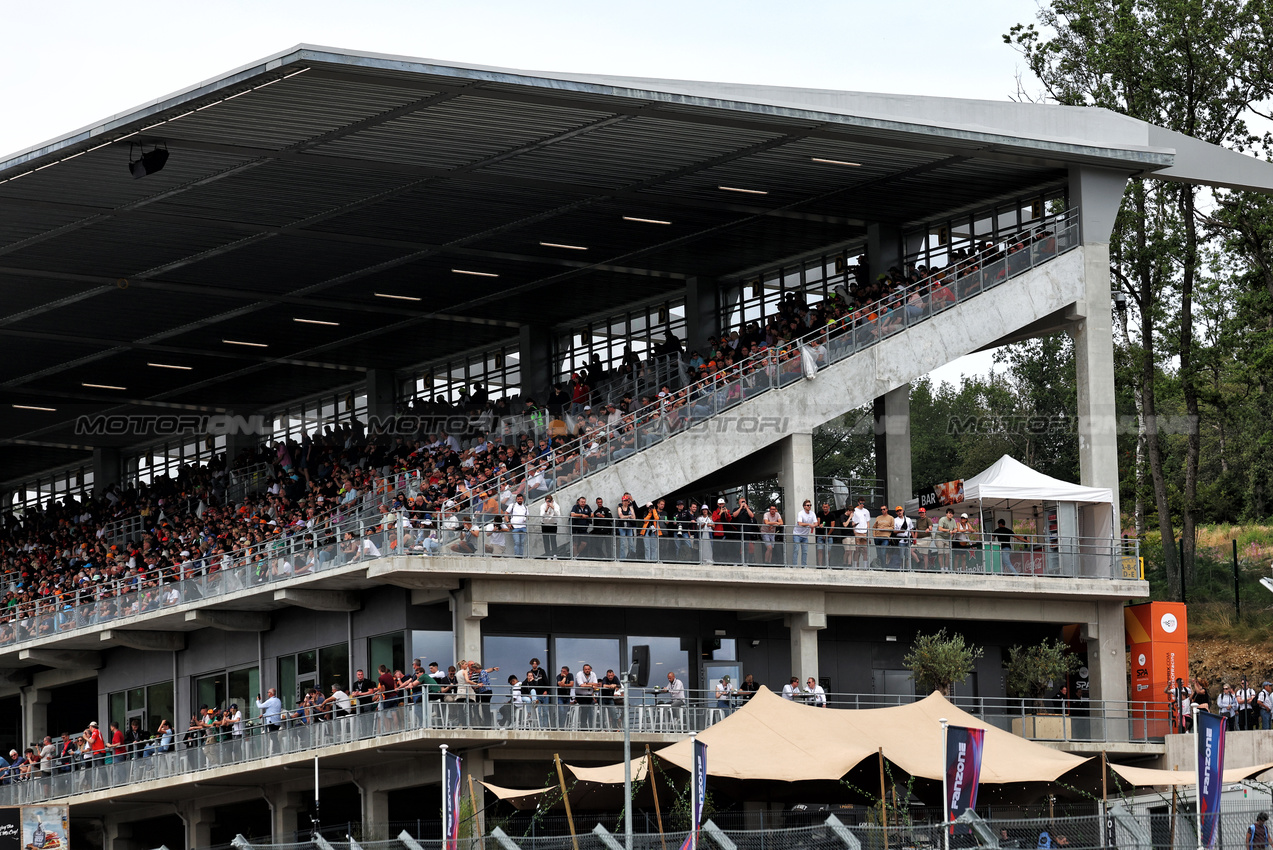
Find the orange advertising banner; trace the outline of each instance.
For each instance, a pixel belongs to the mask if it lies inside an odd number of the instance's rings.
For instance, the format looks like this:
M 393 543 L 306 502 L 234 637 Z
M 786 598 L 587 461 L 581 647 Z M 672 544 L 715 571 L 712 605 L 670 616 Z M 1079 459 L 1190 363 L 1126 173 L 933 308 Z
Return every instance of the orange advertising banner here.
M 1153 602 L 1125 607 L 1125 624 L 1131 672 L 1131 691 L 1128 697 L 1135 703 L 1149 702 L 1151 706 L 1133 705 L 1133 716 L 1139 731 L 1155 736 L 1171 731 L 1171 699 L 1165 692 L 1179 678 L 1187 681 L 1189 677 L 1186 605 L 1181 603 L 1167 602 Z

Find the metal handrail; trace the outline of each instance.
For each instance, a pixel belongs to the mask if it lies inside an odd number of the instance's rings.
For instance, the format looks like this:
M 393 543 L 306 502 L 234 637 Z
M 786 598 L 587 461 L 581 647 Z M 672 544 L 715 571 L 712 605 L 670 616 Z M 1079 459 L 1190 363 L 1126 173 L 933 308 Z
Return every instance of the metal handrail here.
M 229 726 L 201 730 L 192 742 L 180 731 L 168 742 L 169 751 L 159 751 L 162 740 L 153 738 L 131 748 L 123 759 L 106 765 L 101 757 L 55 763 L 53 772 L 15 782 L 0 778 L 0 805 L 21 805 L 144 782 L 186 776 L 197 771 L 245 765 L 275 757 L 402 734 L 453 736 L 457 730 L 485 730 L 526 736 L 589 733 L 610 741 L 622 735 L 622 700 L 617 693 L 588 695 L 578 687 L 571 693 L 531 694 L 530 689 L 519 689 L 515 702 L 507 685 L 480 699 L 463 694 L 452 702 L 441 692 L 424 697 L 420 690 L 373 695 L 360 704 L 356 700 L 349 715 L 337 716 L 336 710 L 288 712 L 277 730 L 268 730 L 259 716 L 243 723 L 243 735 L 234 736 Z M 953 697 L 953 702 L 985 723 L 1029 739 L 1074 743 L 1159 741 L 1170 729 L 1169 707 L 1164 703 L 1089 700 L 1063 705 L 1037 700 Z M 628 696 L 631 727 L 637 735 L 674 736 L 703 731 L 744 706 L 747 695 L 736 690 L 721 696 L 714 690 L 686 690 L 682 701 L 660 688 L 631 689 Z M 814 709 L 824 700 L 830 709 L 872 709 L 909 704 L 921 699 L 916 695 L 829 693 L 820 695 L 801 690 L 792 700 Z

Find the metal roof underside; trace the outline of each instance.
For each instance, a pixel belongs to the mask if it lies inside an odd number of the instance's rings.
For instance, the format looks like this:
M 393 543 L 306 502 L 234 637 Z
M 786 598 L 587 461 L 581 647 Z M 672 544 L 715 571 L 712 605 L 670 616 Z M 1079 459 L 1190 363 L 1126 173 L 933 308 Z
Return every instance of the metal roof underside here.
M 864 240 L 868 221 L 904 227 L 1062 185 L 1073 162 L 1170 167 L 1169 152 L 1105 140 L 1010 139 L 994 133 L 687 94 L 671 81 L 660 94 L 649 82 L 554 77 L 301 47 L 12 157 L 0 169 L 0 482 L 88 458 L 90 439 L 73 434 L 75 416 L 102 411 L 256 411 L 361 380 L 367 369 L 401 370 L 463 350 L 515 340 L 523 323 L 568 326 L 580 318 L 678 294 L 691 276 L 724 277 L 780 260 Z M 164 170 L 135 181 L 127 171 L 132 144 L 165 144 L 171 155 Z M 190 372 L 149 367 L 150 361 L 190 366 Z M 377 298 L 376 292 L 420 297 L 419 302 Z M 627 221 L 624 216 L 671 221 L 670 226 Z M 265 349 L 225 344 L 225 339 L 264 343 Z M 84 382 L 126 387 L 123 391 L 84 388 Z M 756 189 L 767 195 L 721 191 L 720 186 Z M 542 246 L 541 242 L 586 246 L 584 251 Z M 336 326 L 296 323 L 296 317 L 340 323 Z M 54 407 L 56 412 L 15 409 L 14 404 Z M 814 162 L 814 157 L 862 164 L 858 167 Z M 456 275 L 457 268 L 499 276 Z

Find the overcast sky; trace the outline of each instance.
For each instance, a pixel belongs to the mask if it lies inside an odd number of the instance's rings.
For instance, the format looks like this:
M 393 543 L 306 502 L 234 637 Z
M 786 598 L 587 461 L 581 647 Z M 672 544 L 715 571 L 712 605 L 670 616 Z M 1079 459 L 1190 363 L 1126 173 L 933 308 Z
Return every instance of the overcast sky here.
M 531 70 L 583 72 L 1006 100 L 1015 90 L 1021 57 L 1001 40 L 1013 24 L 1033 21 L 1038 7 L 1032 0 L 982 0 L 969 4 L 911 0 L 868 2 L 645 0 L 639 3 L 476 0 L 466 3 L 425 0 L 271 0 L 112 4 L 91 0 L 66 0 L 54 5 L 9 3 L 5 10 L 5 46 L 0 55 L 4 118 L 0 123 L 0 158 L 300 43 Z M 985 372 L 988 354 L 948 364 L 936 377 L 957 381 L 961 372 Z

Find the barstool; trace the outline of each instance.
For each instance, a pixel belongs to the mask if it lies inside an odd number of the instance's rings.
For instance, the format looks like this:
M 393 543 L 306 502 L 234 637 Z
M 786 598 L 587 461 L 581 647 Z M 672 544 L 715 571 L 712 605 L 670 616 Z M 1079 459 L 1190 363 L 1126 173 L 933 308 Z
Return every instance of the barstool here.
M 636 724 L 638 731 L 647 732 L 656 730 L 655 713 L 655 706 L 642 704 L 631 707 L 636 711 Z
M 706 725 L 709 726 L 720 721 L 724 720 L 728 713 L 727 709 L 719 707 L 713 707 L 708 710 Z
M 663 703 L 656 706 L 656 727 L 658 731 L 668 732 L 673 731 L 685 731 L 685 707 Z

